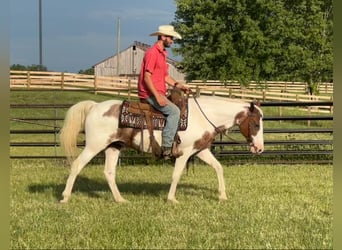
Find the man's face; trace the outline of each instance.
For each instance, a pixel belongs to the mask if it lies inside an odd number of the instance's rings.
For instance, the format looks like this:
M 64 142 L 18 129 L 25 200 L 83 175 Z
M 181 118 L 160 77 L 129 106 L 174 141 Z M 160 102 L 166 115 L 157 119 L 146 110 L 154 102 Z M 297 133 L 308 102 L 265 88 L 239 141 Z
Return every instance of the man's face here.
M 173 37 L 171 36 L 163 36 L 163 44 L 165 48 L 169 48 L 173 42 Z

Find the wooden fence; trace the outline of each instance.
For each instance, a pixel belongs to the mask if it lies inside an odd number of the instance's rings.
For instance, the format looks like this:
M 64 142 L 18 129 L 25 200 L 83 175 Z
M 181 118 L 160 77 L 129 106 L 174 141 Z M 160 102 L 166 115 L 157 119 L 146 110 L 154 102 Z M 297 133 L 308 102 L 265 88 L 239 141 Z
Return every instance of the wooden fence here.
M 197 95 L 215 95 L 246 100 L 275 101 L 301 102 L 314 101 L 322 102 L 327 101 L 333 101 L 333 83 L 321 83 L 318 87 L 319 95 L 308 95 L 307 84 L 300 82 L 289 82 L 271 81 L 263 83 L 259 83 L 251 82 L 248 87 L 242 87 L 237 81 L 231 81 L 224 83 L 217 81 L 209 81 L 205 82 L 197 81 L 193 81 L 187 83 Z M 107 77 L 59 72 L 14 71 L 10 71 L 10 89 L 16 88 L 41 89 L 48 88 L 66 90 L 74 90 L 87 88 L 92 90 L 96 93 L 108 93 L 116 95 L 126 95 L 129 97 L 137 97 L 137 80 L 133 78 L 115 77 Z M 310 111 L 315 111 L 333 113 L 333 106 L 317 106 L 310 108 Z
M 318 120 L 333 120 L 333 104 L 332 94 L 326 94 L 311 96 L 304 93 L 300 93 L 299 86 L 304 86 L 304 83 L 284 83 L 281 92 L 281 84 L 276 82 L 268 82 L 268 89 L 259 86 L 255 83 L 251 83 L 249 88 L 242 88 L 235 83 L 225 84 L 214 82 L 194 82 L 188 83 L 197 95 L 219 95 L 248 100 L 255 99 L 262 101 L 262 106 L 273 106 L 279 108 L 279 117 L 264 117 L 265 123 L 275 121 L 280 123 L 284 120 L 307 121 L 307 128 L 297 129 L 265 129 L 264 133 L 268 136 L 276 135 L 277 140 L 265 140 L 265 151 L 262 156 L 253 158 L 273 163 L 281 159 L 292 164 L 298 161 L 309 162 L 307 156 L 309 155 L 310 162 L 331 162 L 333 153 L 332 136 L 333 132 L 332 127 L 323 128 L 311 126 Z M 11 71 L 11 91 L 28 91 L 35 90 L 48 91 L 52 89 L 58 91 L 81 91 L 98 93 L 104 92 L 116 95 L 120 94 L 134 97 L 137 93 L 137 86 L 136 79 L 109 77 L 98 77 L 77 74 L 53 72 L 43 72 Z M 10 155 L 11 159 L 32 158 L 66 158 L 59 150 L 58 132 L 60 124 L 64 117 L 30 117 L 20 116 L 11 118 L 11 122 L 15 124 L 16 129 L 11 129 L 10 134 L 11 138 L 10 143 L 11 151 Z M 245 161 L 249 161 L 251 157 L 243 144 L 240 145 L 222 138 L 214 143 L 212 150 L 218 158 L 240 160 L 244 157 Z M 59 109 L 66 109 L 70 105 L 42 104 L 27 103 L 22 105 L 11 103 L 11 109 L 19 109 L 21 114 L 25 114 L 25 108 L 40 108 L 53 109 L 55 114 L 60 113 Z M 289 105 L 294 105 L 299 108 L 311 111 L 306 117 L 283 117 L 282 108 Z M 144 158 L 148 160 L 149 156 L 136 154 L 123 154 L 120 159 L 131 160 Z M 308 134 L 312 133 L 312 138 L 307 140 L 298 140 L 298 135 Z M 311 112 L 315 109 L 325 110 L 331 114 L 318 115 Z M 50 125 L 45 129 L 41 129 L 48 121 Z M 30 123 L 29 130 L 23 123 Z M 332 91 L 333 85 L 329 83 L 329 87 Z M 27 137 L 32 139 L 25 141 Z M 35 155 L 38 149 L 39 155 Z

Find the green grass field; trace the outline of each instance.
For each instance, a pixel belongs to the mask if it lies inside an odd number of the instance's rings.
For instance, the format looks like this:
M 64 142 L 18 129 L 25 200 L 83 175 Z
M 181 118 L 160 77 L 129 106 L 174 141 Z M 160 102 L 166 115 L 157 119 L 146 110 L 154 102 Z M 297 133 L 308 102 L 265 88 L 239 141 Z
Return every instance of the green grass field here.
M 217 181 L 214 170 L 205 165 L 197 164 L 191 168 L 188 174 L 184 173 L 177 190 L 177 198 L 181 204 L 173 204 L 166 202 L 167 195 L 173 169 L 170 164 L 145 166 L 141 165 L 119 167 L 117 179 L 119 188 L 124 198 L 128 199 L 130 203 L 118 204 L 114 202 L 103 174 L 103 166 L 94 164 L 87 166 L 81 173 L 76 181 L 71 199 L 68 204 L 58 204 L 69 170 L 59 161 L 11 160 L 11 183 L 10 222 L 11 249 L 181 249 L 332 249 L 333 191 L 333 168 L 329 165 L 322 166 L 316 165 L 245 165 L 230 167 L 224 165 L 224 173 L 228 195 L 228 202 L 218 203 Z
M 126 163 L 118 168 L 117 182 L 124 198 L 131 202 L 123 205 L 115 203 L 105 180 L 101 160 L 94 161 L 82 171 L 76 182 L 70 202 L 66 204 L 59 204 L 69 170 L 62 160 L 11 160 L 11 222 L 10 227 L 11 249 L 183 249 L 332 249 L 333 191 L 333 167 L 329 165 L 276 165 L 252 164 L 228 166 L 234 160 L 228 157 L 224 164 L 228 201 L 224 203 L 218 203 L 217 179 L 213 169 L 197 161 L 192 165 L 188 174 L 184 173 L 177 190 L 177 198 L 181 203 L 176 205 L 166 202 L 173 169 L 171 163 L 153 162 L 148 165 Z M 73 104 L 81 100 L 90 99 L 98 101 L 106 100 L 115 97 L 76 92 L 32 91 L 10 91 L 11 103 L 26 104 Z M 66 109 L 11 109 L 11 117 L 64 117 Z M 63 155 L 59 148 L 39 147 L 10 147 L 11 155 L 51 155 L 55 151 L 57 155 Z M 41 141 L 39 142 L 59 140 L 53 135 L 42 134 L 34 135 L 10 134 L 10 142 Z M 265 128 L 276 128 L 307 127 L 307 122 L 265 122 Z M 11 129 L 50 129 L 43 126 L 11 121 Z M 303 111 L 292 108 L 282 108 L 282 115 L 304 115 Z M 311 127 L 331 127 L 333 121 L 312 121 Z M 263 107 L 266 116 L 277 116 L 279 111 L 277 108 Z M 313 139 L 330 139 L 332 135 L 316 134 Z M 282 139 L 279 135 L 267 134 L 265 140 Z M 295 139 L 307 139 L 308 135 L 302 134 Z M 42 121 L 43 124 L 54 125 L 54 121 Z M 248 162 L 256 162 L 252 155 Z M 63 123 L 58 121 L 59 126 Z

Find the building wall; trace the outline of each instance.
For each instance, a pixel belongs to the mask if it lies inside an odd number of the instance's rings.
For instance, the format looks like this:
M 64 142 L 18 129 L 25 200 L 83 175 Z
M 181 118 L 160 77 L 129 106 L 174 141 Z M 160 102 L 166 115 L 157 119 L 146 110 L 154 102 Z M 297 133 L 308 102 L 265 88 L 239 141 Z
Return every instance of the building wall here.
M 119 73 L 118 70 L 117 59 L 117 55 L 108 58 L 99 63 L 94 66 L 94 71 L 96 76 L 113 76 L 120 75 L 131 76 L 135 76 L 139 75 L 140 71 L 141 63 L 145 54 L 145 50 L 144 50 L 137 46 L 131 46 L 125 50 L 121 51 L 120 55 L 119 66 Z M 177 80 L 184 80 L 184 74 L 178 71 L 176 67 L 168 62 L 169 68 L 169 74 Z

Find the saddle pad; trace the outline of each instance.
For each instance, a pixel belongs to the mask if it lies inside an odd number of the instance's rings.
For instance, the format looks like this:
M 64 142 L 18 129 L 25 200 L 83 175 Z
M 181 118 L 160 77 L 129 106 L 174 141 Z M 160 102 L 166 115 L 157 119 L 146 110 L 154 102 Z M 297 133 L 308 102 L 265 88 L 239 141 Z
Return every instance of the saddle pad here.
M 119 119 L 119 127 L 124 128 L 128 127 L 141 129 L 143 126 L 143 129 L 148 129 L 146 120 L 143 112 L 151 112 L 152 122 L 152 126 L 154 130 L 161 130 L 165 127 L 166 119 L 164 115 L 160 112 L 155 109 L 150 105 L 145 103 L 133 102 L 128 101 L 124 100 L 121 107 Z M 188 123 L 188 103 L 186 100 L 184 110 L 181 114 L 178 130 L 186 130 Z

